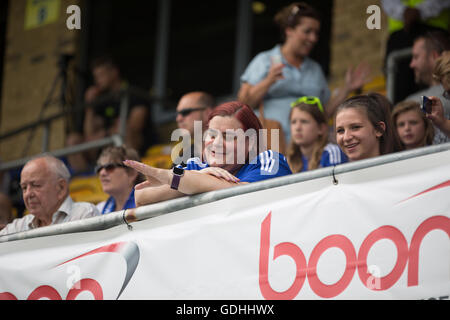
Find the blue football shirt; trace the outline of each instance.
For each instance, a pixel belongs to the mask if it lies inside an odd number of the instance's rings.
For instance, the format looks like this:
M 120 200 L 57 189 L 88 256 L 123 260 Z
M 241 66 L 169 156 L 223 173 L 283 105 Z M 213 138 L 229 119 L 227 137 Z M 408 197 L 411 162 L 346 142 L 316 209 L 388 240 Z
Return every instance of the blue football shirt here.
M 271 150 L 269 150 L 259 154 L 254 160 L 247 164 L 244 164 L 235 176 L 240 179 L 240 182 L 246 182 L 250 183 L 287 175 L 292 174 L 286 159 L 284 155 Z M 199 158 L 190 158 L 187 162 L 185 170 L 201 170 L 210 166 L 207 163 L 201 162 Z

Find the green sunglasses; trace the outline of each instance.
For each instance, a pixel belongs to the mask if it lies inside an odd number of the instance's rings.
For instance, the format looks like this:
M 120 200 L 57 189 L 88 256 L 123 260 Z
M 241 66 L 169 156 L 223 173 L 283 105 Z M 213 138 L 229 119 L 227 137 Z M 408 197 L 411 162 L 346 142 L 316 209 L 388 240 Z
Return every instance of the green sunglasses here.
M 324 110 L 320 100 L 318 97 L 310 96 L 304 96 L 291 103 L 291 107 L 294 107 L 300 103 L 304 103 L 307 104 L 312 105 L 316 104 L 321 112 L 324 113 Z

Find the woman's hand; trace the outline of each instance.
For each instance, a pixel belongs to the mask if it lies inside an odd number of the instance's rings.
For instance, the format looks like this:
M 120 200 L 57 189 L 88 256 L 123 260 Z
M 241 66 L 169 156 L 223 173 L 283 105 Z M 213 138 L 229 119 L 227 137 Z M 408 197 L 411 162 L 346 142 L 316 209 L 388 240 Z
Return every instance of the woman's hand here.
M 146 176 L 147 181 L 146 181 L 135 186 L 136 189 L 139 190 L 149 187 L 155 187 L 170 183 L 169 182 L 170 178 L 170 170 L 155 168 L 140 162 L 131 160 L 126 160 L 122 162 L 127 166 L 132 168 Z
M 437 127 L 442 128 L 443 124 L 444 124 L 446 119 L 445 119 L 443 106 L 441 101 L 439 98 L 433 96 L 428 98 L 432 101 L 432 111 L 430 114 L 426 114 L 427 118 L 431 120 Z
M 199 172 L 206 174 L 225 180 L 229 182 L 235 183 L 239 183 L 240 179 L 236 177 L 223 168 L 215 167 L 210 167 L 203 169 Z
M 347 70 L 345 77 L 345 85 L 348 91 L 351 92 L 363 87 L 368 81 L 369 83 L 369 76 L 371 72 L 370 67 L 367 63 L 360 63 L 360 64 L 355 67 L 357 68 L 349 67 Z
M 270 68 L 268 73 L 267 78 L 272 84 L 279 80 L 284 79 L 283 73 L 283 69 L 285 66 L 284 64 L 280 63 L 275 63 L 277 64 L 272 64 Z

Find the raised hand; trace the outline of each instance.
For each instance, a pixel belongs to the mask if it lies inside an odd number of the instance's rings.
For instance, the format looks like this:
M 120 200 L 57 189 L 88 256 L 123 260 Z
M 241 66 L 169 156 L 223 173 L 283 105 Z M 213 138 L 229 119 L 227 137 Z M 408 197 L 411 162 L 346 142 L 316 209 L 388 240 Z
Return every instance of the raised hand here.
M 371 71 L 370 66 L 366 63 L 363 62 L 356 66 L 355 68 L 351 67 L 348 68 L 345 77 L 345 83 L 347 88 L 350 92 L 358 89 L 363 87 L 364 85 L 370 81 L 370 77 Z

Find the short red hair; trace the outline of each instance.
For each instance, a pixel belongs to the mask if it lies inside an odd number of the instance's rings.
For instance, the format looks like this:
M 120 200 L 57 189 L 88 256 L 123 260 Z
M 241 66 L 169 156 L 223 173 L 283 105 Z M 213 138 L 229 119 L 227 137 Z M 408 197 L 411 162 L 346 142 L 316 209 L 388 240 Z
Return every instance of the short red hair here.
M 214 116 L 219 116 L 226 117 L 224 116 L 234 117 L 242 124 L 244 132 L 249 129 L 255 129 L 257 133 L 263 127 L 261 123 L 258 118 L 253 111 L 249 106 L 241 102 L 237 101 L 230 101 L 222 104 L 213 109 L 213 110 L 209 117 L 208 124 Z
M 256 134 L 256 143 L 257 143 L 254 147 L 256 151 L 262 152 L 266 149 L 265 140 L 260 141 L 260 129 L 263 129 L 261 122 L 253 111 L 248 105 L 238 101 L 230 101 L 222 104 L 214 108 L 208 119 L 208 127 L 210 120 L 217 116 L 226 117 L 233 117 L 239 121 L 242 125 L 244 132 L 250 129 L 254 129 Z

